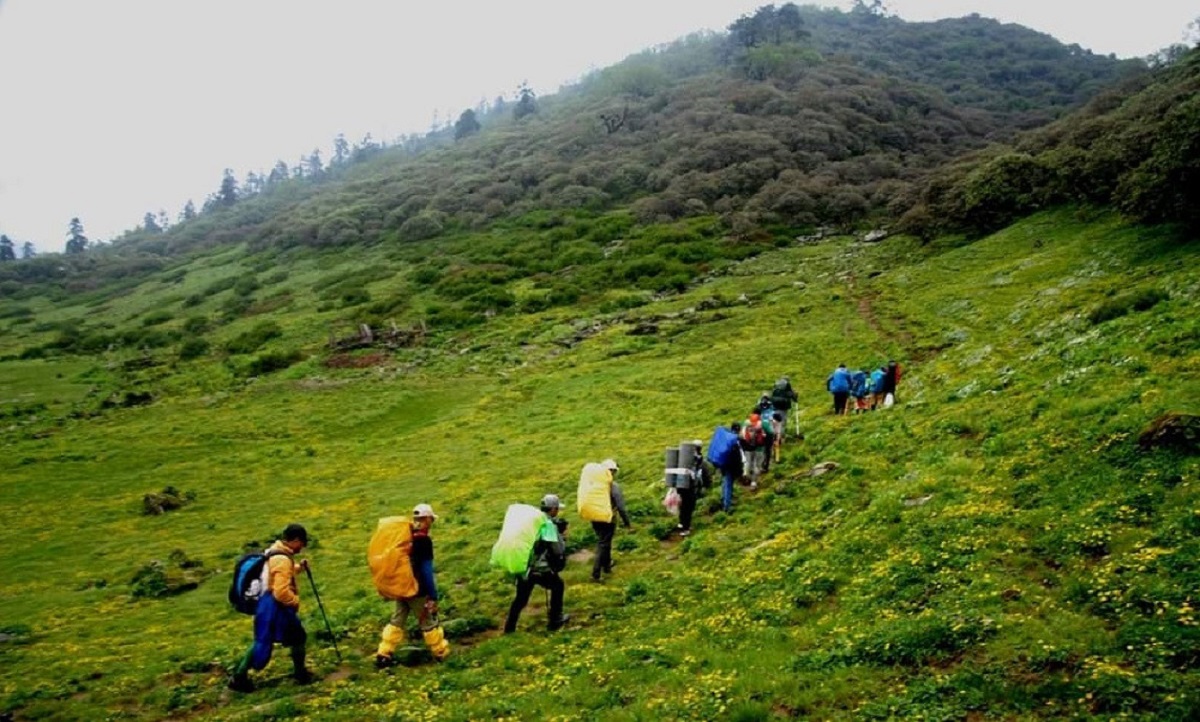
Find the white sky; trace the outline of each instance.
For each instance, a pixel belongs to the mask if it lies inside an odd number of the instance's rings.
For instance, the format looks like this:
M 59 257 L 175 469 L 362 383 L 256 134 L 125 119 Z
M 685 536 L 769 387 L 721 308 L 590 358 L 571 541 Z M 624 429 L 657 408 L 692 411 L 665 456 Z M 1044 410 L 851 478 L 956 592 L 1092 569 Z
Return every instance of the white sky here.
M 18 242 L 33 241 L 40 250 L 62 250 L 69 218 L 79 216 L 92 240 L 109 239 L 140 224 L 145 212 L 164 209 L 173 220 L 189 197 L 199 206 L 218 186 L 224 167 L 233 168 L 240 181 L 248 170 L 267 171 L 280 158 L 292 165 L 319 146 L 327 162 L 333 136 L 342 131 L 352 143 L 370 132 L 378 140 L 428 130 L 436 111 L 443 120 L 496 95 L 510 96 L 523 79 L 543 96 L 592 69 L 605 67 L 635 52 L 704 29 L 718 30 L 770 0 L 428 0 L 420 4 L 409 0 L 0 0 L 0 230 Z M 1185 0 L 888 0 L 886 5 L 908 21 L 977 14 L 1022 24 L 1100 53 L 1142 57 L 1181 40 L 1200 8 Z M 824 0 L 816 4 L 849 7 L 849 0 Z

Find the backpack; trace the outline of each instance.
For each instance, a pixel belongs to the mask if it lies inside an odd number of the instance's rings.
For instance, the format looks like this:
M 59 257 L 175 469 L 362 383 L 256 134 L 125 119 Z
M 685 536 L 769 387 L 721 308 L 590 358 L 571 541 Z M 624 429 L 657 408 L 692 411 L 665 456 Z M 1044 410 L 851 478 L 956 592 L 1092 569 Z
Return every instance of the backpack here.
M 493 546 L 490 559 L 490 565 L 510 574 L 518 575 L 524 574 L 531 562 L 544 520 L 544 513 L 536 507 L 525 504 L 512 504 L 507 509 L 499 537 Z
M 588 521 L 609 523 L 613 521 L 612 490 L 612 473 L 599 463 L 588 463 L 582 468 L 577 494 L 578 512 L 581 518 Z
M 760 448 L 766 444 L 766 433 L 761 423 L 757 424 L 752 424 L 748 421 L 742 426 L 742 439 L 750 446 L 754 448 Z
M 718 469 L 724 469 L 729 462 L 732 455 L 738 453 L 738 436 L 731 430 L 723 426 L 719 426 L 714 429 L 707 453 L 707 460 Z
M 412 538 L 412 523 L 407 517 L 393 516 L 380 519 L 368 545 L 367 560 L 375 587 L 380 596 L 389 600 L 408 599 L 418 595 L 418 584 L 413 572 L 411 560 Z
M 238 559 L 233 568 L 233 576 L 227 598 L 236 611 L 253 616 L 256 612 L 259 600 L 268 590 L 267 568 L 266 563 L 269 557 L 283 553 L 281 552 L 259 551 L 247 553 Z

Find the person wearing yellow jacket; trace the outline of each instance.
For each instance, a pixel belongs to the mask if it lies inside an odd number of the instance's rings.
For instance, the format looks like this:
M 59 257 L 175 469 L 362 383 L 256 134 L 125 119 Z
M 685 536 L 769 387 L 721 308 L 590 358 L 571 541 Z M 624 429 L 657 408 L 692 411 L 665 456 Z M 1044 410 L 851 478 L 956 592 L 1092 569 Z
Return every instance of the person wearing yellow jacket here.
M 296 573 L 308 569 L 308 561 L 295 562 L 294 557 L 308 545 L 307 529 L 298 524 L 288 524 L 281 538 L 265 551 L 267 558 L 265 566 L 266 590 L 259 599 L 254 618 L 254 643 L 234 671 L 228 686 L 235 691 L 248 692 L 254 690 L 254 686 L 248 675 L 250 670 L 261 670 L 270 662 L 275 642 L 290 648 L 293 665 L 293 678 L 300 684 L 310 684 L 315 678 L 305 665 L 307 635 L 298 616 L 300 602 Z
M 433 565 L 433 544 L 429 533 L 436 516 L 430 504 L 422 503 L 414 507 L 412 521 L 412 544 L 410 557 L 413 573 L 418 585 L 417 596 L 397 599 L 395 610 L 389 622 L 384 628 L 375 658 L 376 667 L 381 669 L 393 665 L 393 654 L 397 646 L 404 641 L 406 625 L 410 613 L 415 614 L 425 642 L 435 659 L 441 661 L 448 657 L 450 649 L 438 617 L 438 595 Z

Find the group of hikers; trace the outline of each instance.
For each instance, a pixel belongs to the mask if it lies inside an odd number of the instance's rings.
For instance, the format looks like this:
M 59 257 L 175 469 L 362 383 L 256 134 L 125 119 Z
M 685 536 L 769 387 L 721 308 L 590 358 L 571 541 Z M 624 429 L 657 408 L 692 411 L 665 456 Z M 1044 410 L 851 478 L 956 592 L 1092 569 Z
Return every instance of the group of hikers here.
M 835 415 L 847 415 L 853 413 L 862 413 L 892 406 L 895 400 L 896 388 L 902 375 L 902 368 L 896 361 L 892 360 L 869 371 L 862 369 L 848 369 L 843 362 L 827 377 L 826 386 L 833 398 L 833 410 Z
M 305 664 L 307 635 L 298 613 L 300 605 L 299 574 L 310 573 L 308 560 L 296 561 L 295 556 L 308 546 L 308 532 L 301 524 L 288 524 L 278 541 L 262 552 L 247 553 L 235 565 L 229 596 L 234 608 L 254 616 L 254 641 L 244 656 L 235 666 L 227 687 L 240 692 L 254 691 L 249 672 L 266 668 L 277 643 L 289 648 L 293 665 L 293 677 L 298 684 L 308 684 L 316 678 Z M 434 550 L 430 533 L 437 517 L 430 504 L 416 504 L 410 518 L 388 517 L 380 520 L 368 546 L 368 563 L 377 592 L 396 606 L 383 630 L 374 658 L 375 667 L 383 669 L 395 664 L 395 650 L 407 639 L 407 622 L 414 616 L 428 651 L 439 661 L 449 657 L 450 647 L 438 616 L 438 590 L 433 566 Z M 537 508 L 517 503 L 509 507 L 501 537 L 493 551 L 493 564 L 511 572 L 517 588 L 505 620 L 504 633 L 513 633 L 536 585 L 549 592 L 548 629 L 555 632 L 570 619 L 563 611 L 565 585 L 559 573 L 565 568 L 567 521 L 559 516 L 562 502 L 556 494 L 546 494 Z M 631 524 L 616 476 L 620 466 L 609 458 L 598 464 L 587 464 L 581 476 L 579 502 L 581 517 L 591 522 L 597 541 L 591 577 L 596 583 L 613 570 L 612 545 L 618 517 L 627 529 Z
M 663 505 L 678 518 L 676 533 L 682 538 L 690 535 L 698 498 L 721 476 L 721 509 L 728 513 L 733 507 L 735 485 L 740 481 L 754 491 L 778 454 L 786 435 L 789 416 L 798 396 L 785 375 L 767 392 L 762 393 L 745 418 L 715 428 L 706 453 L 699 438 L 667 449 L 664 481 L 669 489 Z M 410 517 L 381 518 L 368 546 L 368 563 L 378 594 L 396 605 L 383 631 L 373 662 L 381 669 L 394 665 L 396 648 L 406 640 L 408 619 L 414 615 L 426 647 L 435 659 L 444 660 L 451 651 L 438 616 L 438 591 L 434 571 L 434 549 L 430 532 L 437 517 L 429 503 L 416 504 Z M 235 691 L 250 692 L 254 687 L 248 672 L 265 668 L 277 643 L 290 648 L 295 681 L 305 685 L 315 678 L 305 665 L 306 633 L 297 613 L 300 605 L 298 574 L 306 571 L 312 581 L 307 560 L 297 562 L 294 557 L 308 545 L 307 531 L 300 524 L 290 524 L 277 542 L 263 552 L 247 554 L 236 564 L 229 599 L 238 610 L 254 615 L 254 642 L 234 670 L 228 686 Z M 547 493 L 537 506 L 518 504 L 509 505 L 499 539 L 493 547 L 491 564 L 509 573 L 515 582 L 515 594 L 505 618 L 504 633 L 514 633 L 535 586 L 548 590 L 547 629 L 558 630 L 571 618 L 563 613 L 565 585 L 560 575 L 566 564 L 567 521 L 560 516 L 562 504 L 557 494 Z M 612 547 L 618 518 L 627 529 L 631 524 L 617 476 L 621 469 L 613 458 L 583 466 L 577 497 L 579 516 L 590 523 L 597 539 L 590 578 L 597 583 L 613 570 Z M 892 361 L 869 374 L 839 366 L 827 380 L 837 414 L 847 413 L 847 398 L 870 398 L 865 409 L 890 404 L 901 369 Z M 795 434 L 801 438 L 797 420 Z

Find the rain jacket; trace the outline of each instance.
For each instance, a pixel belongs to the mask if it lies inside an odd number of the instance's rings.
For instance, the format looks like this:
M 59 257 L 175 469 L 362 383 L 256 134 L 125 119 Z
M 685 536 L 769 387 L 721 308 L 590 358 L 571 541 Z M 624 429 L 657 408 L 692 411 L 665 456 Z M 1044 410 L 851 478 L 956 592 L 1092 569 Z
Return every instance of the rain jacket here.
M 270 555 L 267 561 L 268 573 L 268 588 L 273 598 L 281 605 L 294 609 L 298 609 L 300 605 L 296 576 L 297 566 L 294 561 L 292 550 L 286 546 L 282 540 L 277 540 L 267 550 Z

